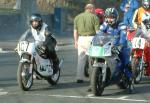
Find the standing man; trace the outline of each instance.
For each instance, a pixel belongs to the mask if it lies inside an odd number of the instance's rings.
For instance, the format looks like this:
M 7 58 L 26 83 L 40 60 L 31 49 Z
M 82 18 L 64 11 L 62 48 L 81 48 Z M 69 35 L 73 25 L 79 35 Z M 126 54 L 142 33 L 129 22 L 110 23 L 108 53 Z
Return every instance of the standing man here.
M 92 4 L 87 4 L 85 7 L 85 12 L 82 13 L 76 16 L 74 20 L 74 44 L 76 49 L 77 47 L 78 51 L 78 58 L 77 71 L 77 75 L 76 80 L 77 78 L 77 83 L 83 83 L 84 75 L 84 69 L 87 58 L 86 54 L 85 53 L 90 44 L 91 41 L 96 33 L 97 31 L 98 33 L 99 25 L 99 20 L 97 16 L 93 13 L 95 9 L 94 5 Z
M 135 11 L 138 7 L 138 3 L 139 5 L 138 0 L 122 0 L 122 2 L 120 6 L 120 8 L 124 13 L 124 17 L 123 21 L 127 26 L 129 26 L 127 25 L 132 26 L 132 19 Z

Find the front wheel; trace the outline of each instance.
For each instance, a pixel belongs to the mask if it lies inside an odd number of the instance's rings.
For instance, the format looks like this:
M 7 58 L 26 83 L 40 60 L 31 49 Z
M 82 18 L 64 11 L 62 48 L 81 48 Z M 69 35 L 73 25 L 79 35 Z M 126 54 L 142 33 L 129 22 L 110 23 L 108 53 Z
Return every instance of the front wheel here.
M 98 67 L 94 67 L 96 68 L 93 68 L 93 70 L 91 78 L 91 82 L 92 90 L 93 94 L 97 96 L 101 96 L 104 90 L 104 84 L 102 80 L 103 76 L 102 74 L 102 70 Z
M 142 78 L 143 70 L 142 71 L 143 65 L 141 58 L 132 58 L 132 68 L 134 76 L 134 82 L 135 84 L 139 84 Z
M 84 73 L 85 77 L 89 77 L 90 73 L 90 70 L 92 66 L 93 60 L 92 62 L 92 58 L 88 57 L 88 60 L 87 58 L 84 70 Z
M 30 74 L 30 63 L 26 62 L 23 62 L 19 63 L 17 74 L 17 78 L 19 86 L 22 90 L 27 91 L 30 89 L 33 83 L 33 78 L 32 71 Z
M 128 85 L 129 85 L 129 81 L 127 77 L 126 77 L 124 73 L 120 73 L 120 79 L 118 83 L 117 82 L 117 86 L 121 89 L 127 89 Z
M 57 72 L 47 79 L 47 82 L 52 85 L 56 85 L 58 83 L 60 75 L 60 67 Z
M 89 61 L 87 59 L 84 69 L 84 73 L 85 77 L 89 77 Z

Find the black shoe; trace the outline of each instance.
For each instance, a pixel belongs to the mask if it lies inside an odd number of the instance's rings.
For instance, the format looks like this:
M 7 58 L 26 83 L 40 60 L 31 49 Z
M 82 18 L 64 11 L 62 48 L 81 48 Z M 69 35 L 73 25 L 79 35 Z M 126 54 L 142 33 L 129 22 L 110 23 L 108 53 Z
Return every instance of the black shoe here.
M 87 92 L 91 92 L 93 90 L 90 88 L 88 88 Z
M 112 81 L 109 81 L 105 83 L 104 86 L 105 87 L 106 87 L 112 84 Z
M 127 92 L 130 94 L 134 94 L 135 93 L 135 89 L 133 85 L 132 85 L 127 88 Z
M 85 81 L 81 80 L 77 80 L 77 83 L 83 83 Z

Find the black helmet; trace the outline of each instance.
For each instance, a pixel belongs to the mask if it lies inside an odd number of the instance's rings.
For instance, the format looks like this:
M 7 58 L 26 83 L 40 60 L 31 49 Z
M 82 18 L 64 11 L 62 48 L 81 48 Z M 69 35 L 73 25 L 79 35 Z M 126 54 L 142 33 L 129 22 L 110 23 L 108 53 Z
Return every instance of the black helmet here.
M 38 21 L 39 23 L 39 25 L 35 27 L 32 28 L 36 29 L 40 29 L 42 25 L 42 18 L 40 14 L 32 14 L 30 18 L 30 24 L 31 26 L 33 21 Z
M 111 25 L 115 24 L 118 20 L 119 16 L 118 11 L 114 8 L 107 8 L 105 11 L 105 19 L 108 24 Z M 113 18 L 113 21 L 109 22 L 108 18 Z
M 150 7 L 150 0 L 142 0 L 142 5 L 145 10 L 148 10 Z

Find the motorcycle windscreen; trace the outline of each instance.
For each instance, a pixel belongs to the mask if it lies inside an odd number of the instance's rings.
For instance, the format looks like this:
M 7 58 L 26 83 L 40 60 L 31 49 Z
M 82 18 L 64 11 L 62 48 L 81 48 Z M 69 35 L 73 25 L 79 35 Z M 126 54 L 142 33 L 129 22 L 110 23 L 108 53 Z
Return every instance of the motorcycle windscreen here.
M 112 54 L 111 55 L 111 50 L 112 38 L 113 40 L 112 36 L 101 35 L 97 35 L 96 38 L 95 36 L 92 42 L 92 46 L 91 44 L 90 49 L 89 47 L 87 52 L 89 52 L 87 54 L 92 57 L 102 57 L 111 56 Z
M 112 55 L 111 52 L 111 46 L 110 45 L 106 45 L 102 47 L 98 46 L 91 46 L 88 50 L 88 55 L 92 57 L 102 57 L 111 56 Z

